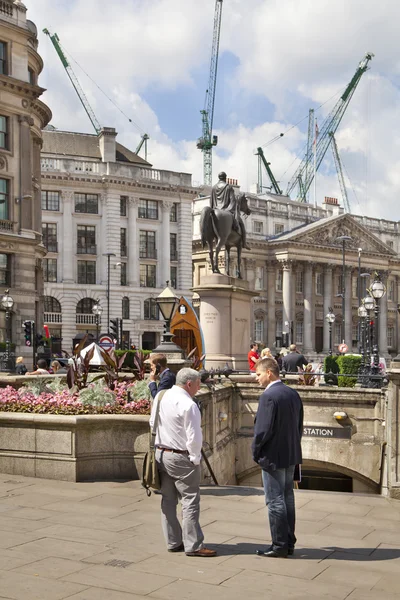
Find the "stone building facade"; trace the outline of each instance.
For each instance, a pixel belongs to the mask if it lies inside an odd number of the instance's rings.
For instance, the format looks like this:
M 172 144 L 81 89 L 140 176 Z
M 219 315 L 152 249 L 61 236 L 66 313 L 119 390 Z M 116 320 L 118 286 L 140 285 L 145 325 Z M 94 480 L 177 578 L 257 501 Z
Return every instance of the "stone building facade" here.
M 191 185 L 191 175 L 154 169 L 150 164 L 118 143 L 114 128 L 104 128 L 98 136 L 58 131 L 53 128 L 43 132 L 44 144 L 41 157 L 42 181 L 43 242 L 48 251 L 44 261 L 44 320 L 54 338 L 63 340 L 52 349 L 71 351 L 73 342 L 77 335 L 88 332 L 96 336 L 96 319 L 91 309 L 98 300 L 103 310 L 99 333 L 107 333 L 107 299 L 108 275 L 110 279 L 109 307 L 110 318 L 123 318 L 124 342 L 152 350 L 157 345 L 164 328 L 164 321 L 159 321 L 155 299 L 169 281 L 178 296 L 190 294 L 192 278 L 192 262 L 191 258 L 192 236 L 191 204 L 198 191 Z
M 251 251 L 244 251 L 244 277 L 259 294 L 253 301 L 252 338 L 275 350 L 283 345 L 283 333 L 289 333 L 290 342 L 295 342 L 308 357 L 317 360 L 328 353 L 330 340 L 329 326 L 325 317 L 331 306 L 336 317 L 332 332 L 334 351 L 343 340 L 351 350 L 357 351 L 359 339 L 358 326 L 358 283 L 362 299 L 375 272 L 379 272 L 387 288 L 386 296 L 380 301 L 380 352 L 382 356 L 395 355 L 400 351 L 398 327 L 400 294 L 400 228 L 397 222 L 345 214 L 335 198 L 326 198 L 323 205 L 317 207 L 291 200 L 287 197 L 270 194 L 259 196 L 247 194 L 252 213 L 245 223 Z M 200 285 L 202 277 L 210 272 L 207 248 L 201 248 L 199 223 L 201 210 L 209 201 L 208 197 L 196 199 L 194 210 L 194 240 L 193 244 L 194 286 Z M 343 235 L 351 237 L 345 246 L 345 304 L 343 329 L 342 301 L 343 247 L 337 238 Z M 224 253 L 220 253 L 221 266 L 224 267 Z
M 40 167 L 40 153 L 42 142 L 41 129 L 51 120 L 51 111 L 39 99 L 44 91 L 37 83 L 44 64 L 38 52 L 37 30 L 35 25 L 26 18 L 27 9 L 21 1 L 1 0 L 0 5 L 0 296 L 8 288 L 14 301 L 10 319 L 6 322 L 6 313 L 0 308 L 0 342 L 4 343 L 7 338 L 16 344 L 16 353 L 29 357 L 32 353 L 26 346 L 22 326 L 23 320 L 34 320 L 41 326 L 42 312 L 41 301 L 43 290 L 41 260 L 46 251 L 41 242 Z

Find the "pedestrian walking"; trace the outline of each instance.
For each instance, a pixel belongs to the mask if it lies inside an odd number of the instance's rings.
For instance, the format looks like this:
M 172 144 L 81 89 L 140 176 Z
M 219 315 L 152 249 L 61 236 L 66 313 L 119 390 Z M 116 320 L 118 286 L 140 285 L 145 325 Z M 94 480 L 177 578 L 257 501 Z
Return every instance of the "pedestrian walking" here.
M 303 406 L 299 394 L 294 390 L 280 381 L 278 364 L 273 358 L 259 359 L 256 365 L 256 380 L 265 390 L 260 397 L 255 423 L 253 446 L 253 460 L 261 466 L 266 503 L 268 508 L 272 545 L 266 549 L 260 549 L 256 551 L 258 555 L 277 558 L 283 558 L 293 554 L 296 542 L 295 527 L 294 471 L 296 465 L 300 465 L 302 461 L 301 440 L 303 429 Z
M 164 393 L 160 402 L 158 426 L 155 441 L 157 462 L 160 474 L 162 499 L 161 503 L 162 527 L 167 546 L 168 552 L 185 552 L 187 556 L 200 557 L 211 557 L 216 555 L 216 551 L 206 548 L 203 544 L 204 536 L 199 522 L 200 510 L 200 466 L 202 442 L 201 416 L 199 408 L 193 399 L 200 387 L 200 374 L 192 368 L 184 368 L 178 372 L 175 385 Z M 154 401 L 149 425 L 153 427 L 160 395 L 158 393 Z M 177 518 L 177 506 L 179 500 L 182 506 L 182 526 Z
M 250 346 L 250 350 L 248 353 L 248 363 L 250 372 L 255 372 L 255 365 L 258 360 L 259 360 L 260 356 L 258 350 L 258 344 L 253 342 Z
M 167 367 L 167 359 L 165 355 L 160 353 L 155 353 L 150 356 L 149 362 L 151 366 L 149 387 L 152 398 L 154 399 L 158 392 L 169 389 L 175 384 L 176 378 L 175 374 Z

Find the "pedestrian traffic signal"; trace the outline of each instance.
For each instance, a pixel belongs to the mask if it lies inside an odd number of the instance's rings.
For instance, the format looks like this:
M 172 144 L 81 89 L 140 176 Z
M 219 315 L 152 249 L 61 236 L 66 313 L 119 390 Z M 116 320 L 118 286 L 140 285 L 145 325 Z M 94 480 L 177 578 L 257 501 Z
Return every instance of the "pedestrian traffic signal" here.
M 114 338 L 117 342 L 118 345 L 119 337 L 119 319 L 117 318 L 113 319 L 110 319 L 110 333 L 114 341 Z
M 33 328 L 34 322 L 29 320 L 25 320 L 22 325 L 24 330 L 25 344 L 27 346 L 31 346 L 32 344 L 32 340 Z

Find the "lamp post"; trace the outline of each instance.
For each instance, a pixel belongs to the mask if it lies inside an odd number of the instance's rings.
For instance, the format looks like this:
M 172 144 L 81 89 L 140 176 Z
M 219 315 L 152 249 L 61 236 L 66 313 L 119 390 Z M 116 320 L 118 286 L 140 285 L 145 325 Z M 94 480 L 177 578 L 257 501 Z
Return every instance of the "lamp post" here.
M 98 344 L 99 340 L 99 329 L 100 321 L 103 310 L 101 306 L 99 301 L 97 301 L 95 305 L 92 308 L 92 312 L 95 316 L 96 332 L 96 341 Z
M 365 329 L 366 344 L 365 345 L 365 356 L 364 365 L 365 363 L 364 372 L 367 374 L 371 372 L 371 351 L 372 347 L 371 340 L 371 311 L 374 310 L 376 303 L 373 297 L 368 294 L 362 301 L 364 306 L 367 311 L 368 320 Z
M 373 365 L 371 371 L 372 375 L 378 375 L 380 371 L 379 362 L 379 300 L 385 296 L 386 292 L 386 288 L 379 276 L 376 272 L 375 278 L 370 287 L 370 293 L 375 301 L 374 316 L 373 341 Z M 374 387 L 381 387 L 382 383 L 381 379 L 374 382 Z
M 358 308 L 359 326 L 360 337 L 359 341 L 361 357 L 361 361 L 359 371 L 359 375 L 358 382 L 363 384 L 363 377 L 361 376 L 365 374 L 365 323 L 368 312 L 365 306 L 361 303 Z
M 112 256 L 116 256 L 116 254 L 114 253 L 108 252 L 110 253 L 104 253 L 103 256 L 107 256 L 107 287 L 106 291 L 107 309 L 107 333 L 109 333 L 110 313 L 110 260 Z
M 332 330 L 333 322 L 334 324 L 336 318 L 332 307 L 329 307 L 329 311 L 325 317 L 329 325 L 329 354 L 331 357 L 333 352 L 332 343 Z
M 11 370 L 10 359 L 11 358 L 10 347 L 11 342 L 10 337 L 10 324 L 11 316 L 10 312 L 12 309 L 14 304 L 14 300 L 9 294 L 9 290 L 7 289 L 2 297 L 1 302 L 2 307 L 5 311 L 6 325 L 6 366 L 7 370 Z
M 175 343 L 171 341 L 173 335 L 170 331 L 170 323 L 176 308 L 179 303 L 179 298 L 175 295 L 173 291 L 169 286 L 169 281 L 167 281 L 167 286 L 155 299 L 158 307 L 162 315 L 166 322 L 165 328 L 166 328 L 161 342 L 154 351 L 158 353 L 177 353 L 182 354 L 182 349 L 178 347 Z
M 352 241 L 352 237 L 344 235 L 336 238 L 336 241 L 342 243 L 342 290 L 341 294 L 342 298 L 342 341 L 345 342 L 345 297 L 346 293 L 345 272 L 345 248 L 346 242 Z
M 361 307 L 361 260 L 362 248 L 358 248 L 358 276 L 357 280 L 358 292 L 358 306 Z M 358 347 L 360 354 L 361 352 L 361 347 L 362 343 L 361 338 L 361 320 L 359 320 L 357 334 L 358 332 Z

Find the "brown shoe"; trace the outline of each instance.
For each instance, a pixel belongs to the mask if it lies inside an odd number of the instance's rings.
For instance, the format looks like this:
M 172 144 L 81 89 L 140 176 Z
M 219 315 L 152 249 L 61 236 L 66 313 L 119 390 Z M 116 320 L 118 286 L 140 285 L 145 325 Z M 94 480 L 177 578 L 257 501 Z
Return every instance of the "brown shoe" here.
M 217 552 L 208 548 L 203 547 L 203 548 L 193 552 L 186 552 L 186 556 L 205 557 L 215 557 L 217 554 Z

